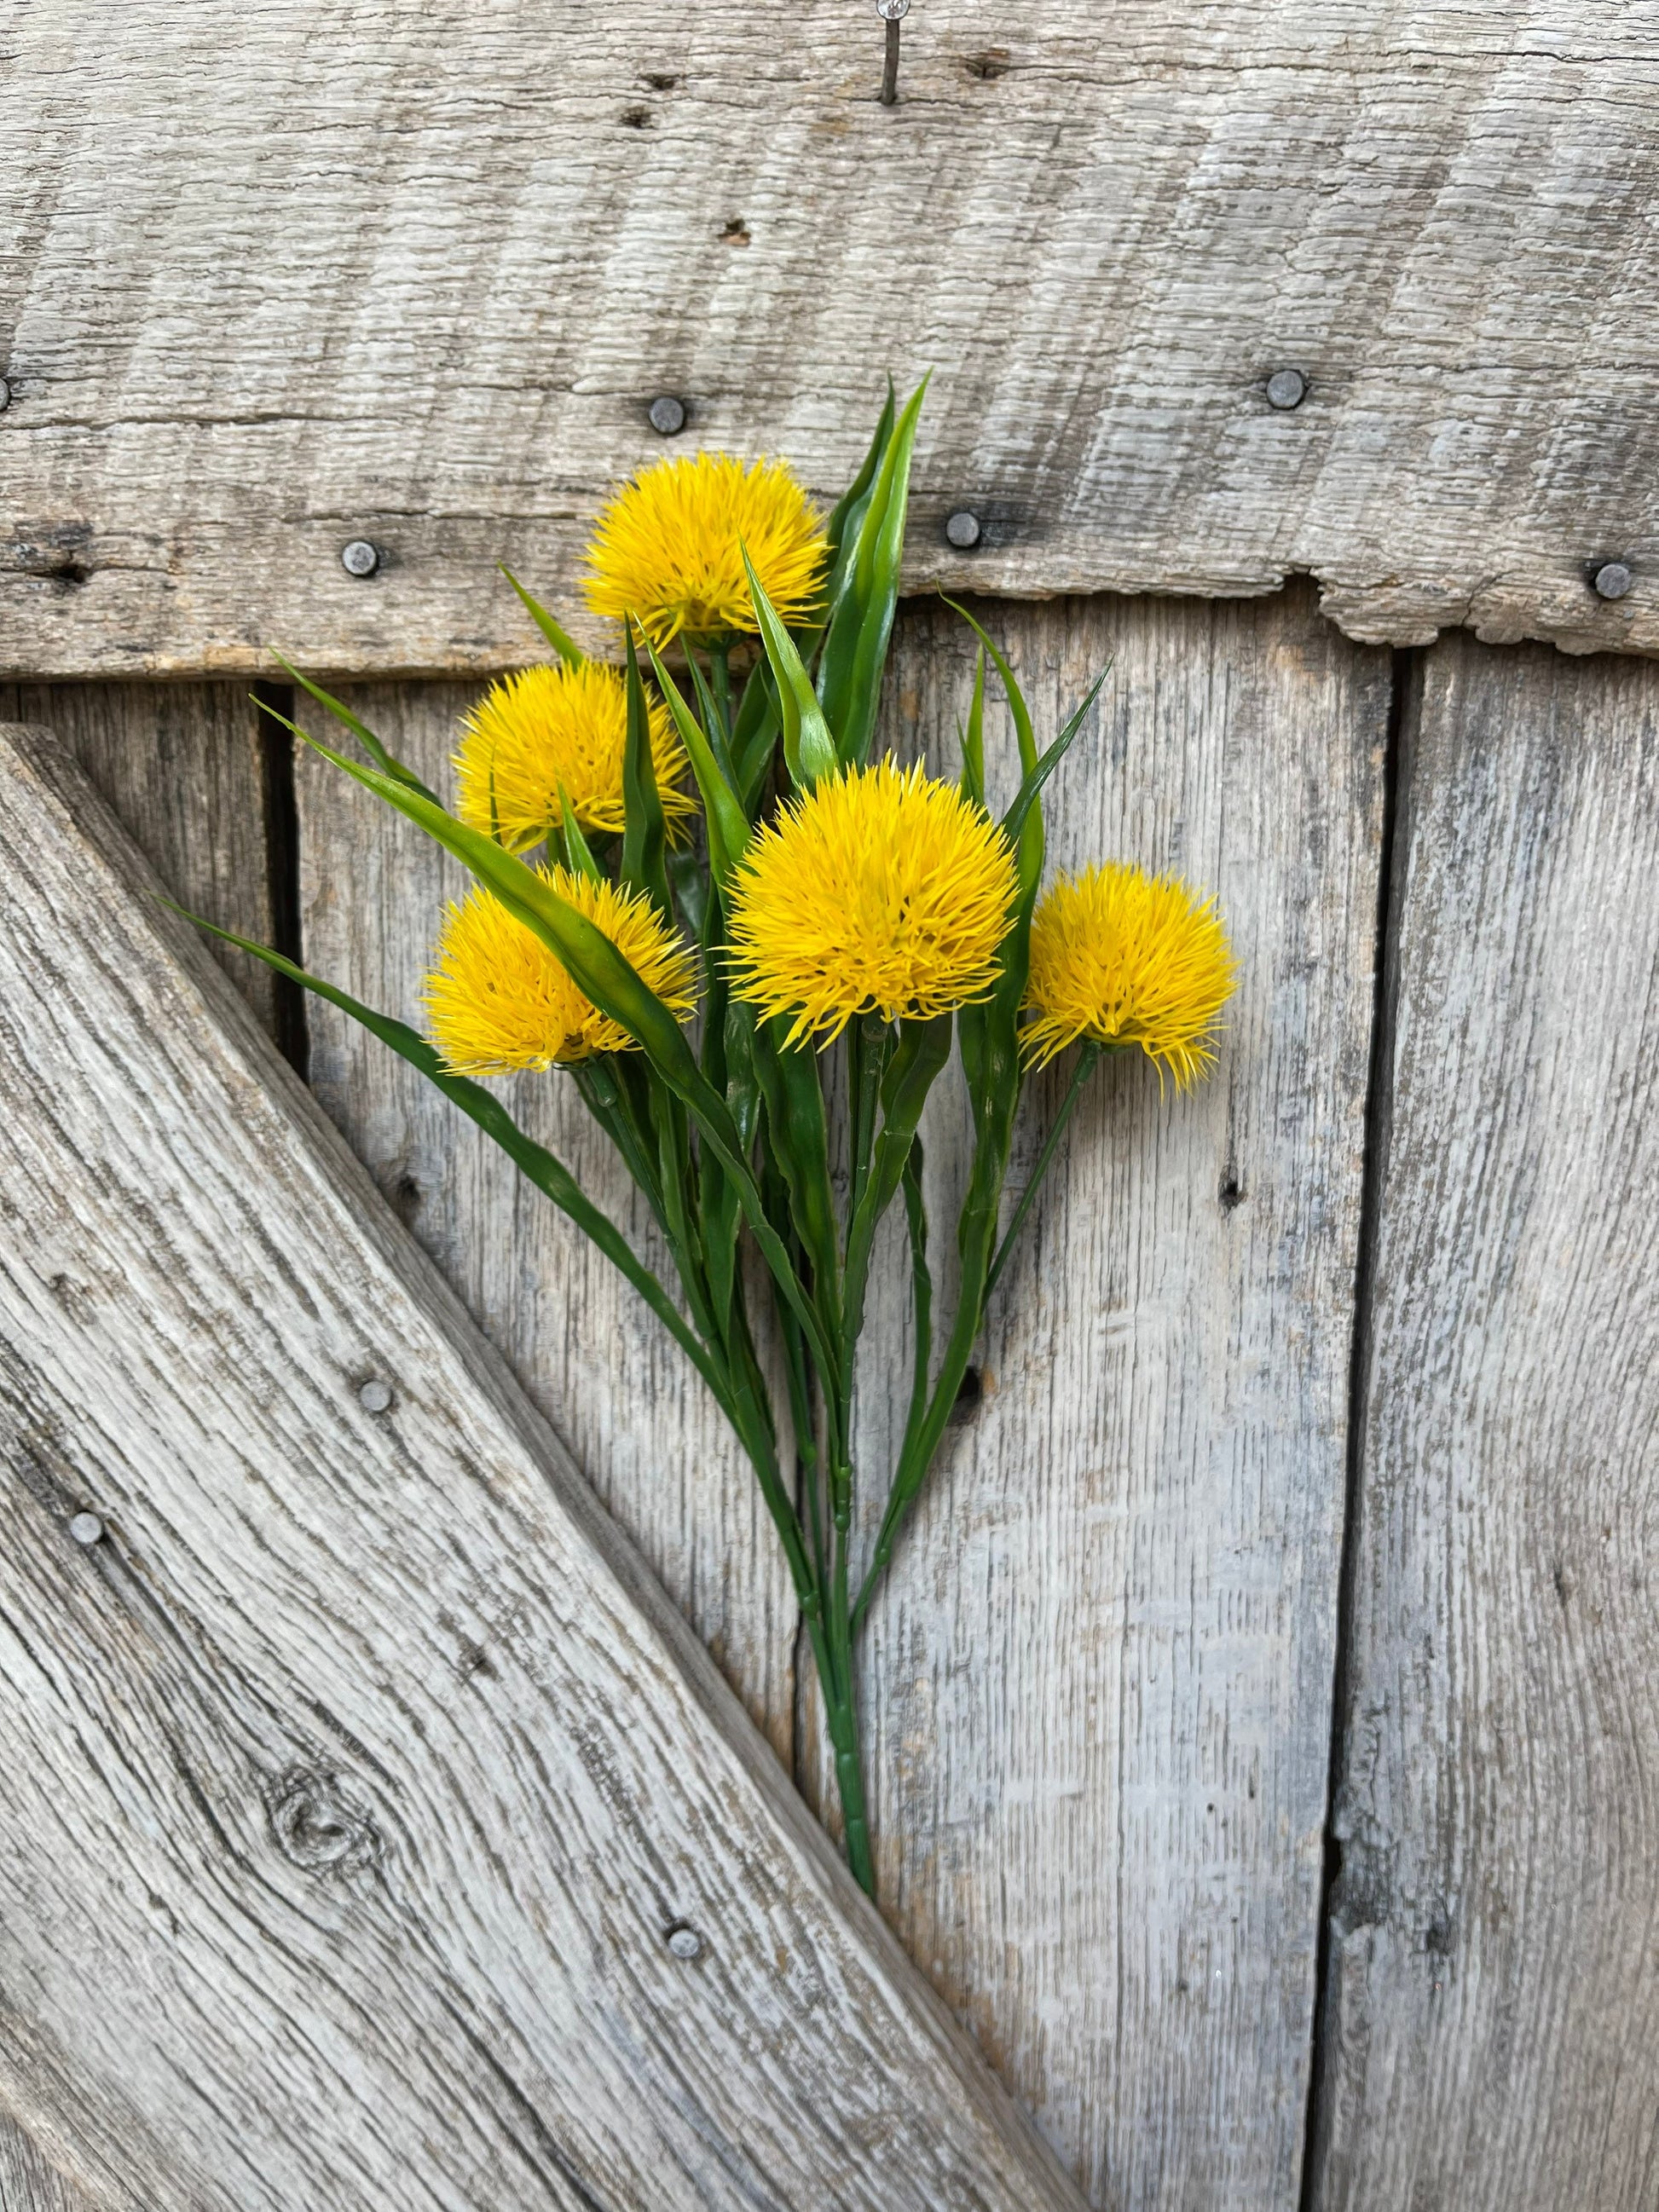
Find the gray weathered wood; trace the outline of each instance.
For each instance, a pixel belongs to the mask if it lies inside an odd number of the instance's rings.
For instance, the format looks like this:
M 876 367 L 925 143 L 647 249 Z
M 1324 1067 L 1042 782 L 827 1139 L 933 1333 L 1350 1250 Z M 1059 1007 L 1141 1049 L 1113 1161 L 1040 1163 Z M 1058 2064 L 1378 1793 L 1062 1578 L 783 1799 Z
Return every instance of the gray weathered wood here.
M 1061 2207 L 1076 2197 L 860 1898 L 702 1650 L 446 1288 L 183 927 L 145 896 L 149 873 L 83 780 L 51 741 L 15 732 L 0 752 L 0 1417 L 5 1431 L 0 1693 L 0 2098 L 122 2212 L 655 2206 Z M 95 1509 L 107 1533 L 85 1551 L 65 1531 L 71 1507 Z M 370 1376 L 393 1383 L 390 1412 L 364 1411 L 357 1389 Z M 664 1938 L 682 1917 L 703 1937 L 688 1962 Z
M 9 2115 L 0 2108 L 0 2212 L 93 2212 L 88 2199 L 69 2184 L 47 2160 L 33 2141 Z
M 532 0 L 437 0 L 419 9 L 267 0 L 253 18 L 221 0 L 40 0 L 16 15 L 1 137 L 11 244 L 0 264 L 13 404 L 0 421 L 0 665 L 63 673 L 252 669 L 273 641 L 332 669 L 391 673 L 489 667 L 523 653 L 529 636 L 496 562 L 562 595 L 605 486 L 664 447 L 645 420 L 654 393 L 684 394 L 695 442 L 787 451 L 820 491 L 841 487 L 866 434 L 884 375 L 938 372 L 919 458 L 911 580 L 1035 594 L 1102 587 L 1252 594 L 1307 568 L 1354 636 L 1422 641 L 1439 627 L 1659 650 L 1659 290 L 1650 232 L 1659 18 L 1652 0 L 1434 0 L 1383 9 L 1352 0 L 1044 0 L 917 8 L 904 30 L 901 104 L 877 105 L 883 30 L 862 0 L 809 0 L 784 12 L 739 0 L 575 0 L 550 21 Z M 1635 562 L 1635 592 L 1609 605 L 1589 591 L 1586 566 L 1616 555 Z M 351 581 L 337 555 L 357 535 L 385 547 L 382 573 Z M 980 550 L 951 554 L 940 526 L 962 506 L 983 519 Z M 1264 381 L 1285 365 L 1311 380 L 1295 412 L 1269 407 Z
M 715 1404 L 666 1332 L 585 1237 L 524 1181 L 506 1157 L 417 1075 L 337 1010 L 312 1000 L 310 1076 L 320 1100 L 545 1413 L 714 1656 L 787 1764 L 792 1753 L 797 1608 L 781 1553 L 750 1470 Z M 307 754 L 298 763 L 301 926 L 307 964 L 368 1002 L 423 1026 L 420 993 L 447 899 L 462 896 L 470 879 L 425 836 L 325 763 Z M 571 1167 L 586 1189 L 672 1278 L 672 1266 L 625 1170 L 562 1074 L 500 1086 L 515 1116 Z M 353 705 L 424 778 L 447 793 L 458 715 L 477 696 L 477 684 L 354 687 Z
M 267 792 L 264 734 L 246 683 L 118 683 L 0 685 L 0 716 L 51 727 L 83 769 L 173 895 L 186 907 L 240 934 L 270 942 L 273 925 L 268 864 Z M 275 1028 L 272 971 L 235 949 L 214 940 L 210 947 L 268 1030 Z
M 1295 2212 L 1313 2010 L 1376 911 L 1389 659 L 1338 638 L 1304 592 L 1254 606 L 1105 600 L 986 612 L 1050 731 L 1115 654 L 1103 704 L 1052 789 L 1050 867 L 1111 855 L 1180 871 L 1218 892 L 1243 968 L 1218 1073 L 1195 1097 L 1164 1096 L 1144 1063 L 1109 1062 L 1079 1112 L 991 1313 L 979 1410 L 953 1431 L 868 1628 L 863 1677 L 882 1902 L 890 1920 L 1098 2203 L 1135 2211 Z M 959 626 L 941 612 L 906 629 L 896 660 L 896 736 L 951 763 L 972 676 Z M 860 1443 L 873 1482 L 902 1422 L 909 1355 L 903 1314 L 890 1297 L 869 1328 Z M 929 1159 L 935 1243 L 946 1254 L 969 1141 L 952 1109 L 934 1117 Z M 1036 1084 L 1013 1181 L 1022 1182 L 1065 1070 Z M 997 787 L 1012 793 L 1013 746 L 998 708 L 988 723 Z
M 1659 671 L 1600 659 L 1575 666 L 1537 650 L 1497 656 L 1449 641 L 1431 653 L 1402 780 L 1387 1129 L 1370 1310 L 1334 1912 L 1316 2202 L 1323 2212 L 1437 2205 L 1469 2212 L 1647 2212 L 1659 2199 L 1659 1273 L 1651 1222 L 1659 1156 Z

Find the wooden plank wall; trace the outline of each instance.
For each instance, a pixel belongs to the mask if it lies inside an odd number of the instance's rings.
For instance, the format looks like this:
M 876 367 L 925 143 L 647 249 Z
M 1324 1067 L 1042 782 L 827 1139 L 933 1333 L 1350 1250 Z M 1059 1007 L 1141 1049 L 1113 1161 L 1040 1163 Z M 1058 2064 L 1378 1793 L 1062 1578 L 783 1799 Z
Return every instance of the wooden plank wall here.
M 1117 1070 L 1079 1121 L 985 1347 L 981 1403 L 958 1431 L 866 1646 L 884 1907 L 901 1936 L 1101 2206 L 1294 2212 L 1304 2190 L 1317 2212 L 1385 2212 L 1396 2203 L 1645 2212 L 1659 2188 L 1651 2006 L 1659 1877 L 1643 1814 L 1659 1775 L 1653 1622 L 1655 1267 L 1644 1227 L 1656 1058 L 1652 860 L 1659 667 L 1446 641 L 1411 656 L 1350 646 L 1296 593 L 1235 605 L 1098 599 L 993 611 L 1048 714 L 1110 651 L 1117 670 L 1060 805 L 1056 856 L 1114 849 L 1216 883 L 1247 957 L 1246 986 L 1218 1080 L 1189 1103 Z M 318 1093 L 537 1397 L 810 1795 L 817 1757 L 786 1588 L 743 1471 L 652 1324 L 390 1066 L 313 1008 L 310 1047 Z M 20 705 L 64 728 L 187 899 L 258 927 L 270 777 L 242 708 L 207 686 L 32 690 Z M 386 820 L 304 766 L 285 857 L 315 964 L 408 1014 L 446 878 Z M 900 625 L 888 724 L 898 743 L 936 749 L 960 702 L 965 661 L 941 615 L 917 605 Z M 417 763 L 439 767 L 465 687 L 402 684 L 362 696 Z M 191 842 L 135 758 L 217 762 L 215 834 Z M 544 1124 L 618 1198 L 550 1089 Z M 1382 896 L 1390 1011 L 1376 1036 L 1372 980 Z M 873 1448 L 888 1418 L 878 1371 L 860 1416 Z M 1349 1358 L 1357 1311 L 1367 1326 L 1356 1401 Z

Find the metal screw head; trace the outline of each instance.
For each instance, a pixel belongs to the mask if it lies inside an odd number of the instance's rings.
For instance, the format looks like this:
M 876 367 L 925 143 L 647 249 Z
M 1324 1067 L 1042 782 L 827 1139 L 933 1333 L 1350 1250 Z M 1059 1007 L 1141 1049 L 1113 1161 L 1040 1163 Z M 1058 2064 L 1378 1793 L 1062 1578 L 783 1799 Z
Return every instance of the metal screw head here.
M 699 1932 L 687 1923 L 678 1923 L 668 1929 L 665 1936 L 667 1947 L 672 1954 L 683 1960 L 690 1960 L 698 1956 L 703 1945 Z
M 349 574 L 358 579 L 364 579 L 374 574 L 380 565 L 380 556 L 379 550 L 373 543 L 366 539 L 358 538 L 349 541 L 341 549 L 340 558 L 342 566 Z
M 876 14 L 883 20 L 890 22 L 902 21 L 909 12 L 910 0 L 876 0 Z
M 677 396 L 661 395 L 653 399 L 649 406 L 647 417 L 652 428 L 663 436 L 671 436 L 684 429 L 688 412 L 684 404 Z
M 959 550 L 971 550 L 979 544 L 981 535 L 981 526 L 977 517 L 968 510 L 960 510 L 951 514 L 945 524 L 945 534 L 949 544 Z
M 9 405 L 12 395 L 9 385 L 4 379 L 0 379 L 0 412 L 3 411 Z
M 1266 381 L 1266 396 L 1270 404 L 1277 409 L 1288 410 L 1298 407 L 1307 393 L 1307 380 L 1300 371 L 1294 368 L 1282 368 L 1273 373 Z
M 104 1525 L 99 1516 L 89 1510 L 82 1510 L 73 1516 L 68 1524 L 68 1533 L 74 1541 L 83 1547 L 89 1548 L 99 1543 L 104 1536 Z
M 1593 588 L 1599 597 L 1610 601 L 1620 599 L 1628 594 L 1634 582 L 1633 573 L 1628 563 L 1613 560 L 1599 566 L 1593 578 Z
M 362 1384 L 358 1392 L 359 1402 L 364 1410 L 372 1414 L 380 1414 L 390 1409 L 393 1400 L 393 1393 L 390 1385 L 381 1378 L 371 1378 Z

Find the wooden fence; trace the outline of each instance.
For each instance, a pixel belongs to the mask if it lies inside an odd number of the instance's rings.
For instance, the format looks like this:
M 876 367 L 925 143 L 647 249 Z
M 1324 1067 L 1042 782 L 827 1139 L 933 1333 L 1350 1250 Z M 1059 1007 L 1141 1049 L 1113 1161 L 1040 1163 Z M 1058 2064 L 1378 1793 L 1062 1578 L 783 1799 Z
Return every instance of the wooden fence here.
M 106 817 L 38 737 L 4 747 L 0 957 L 3 1547 L 0 1549 L 0 2110 L 3 2209 L 1069 2203 L 1153 2212 L 1644 2212 L 1659 2202 L 1659 1280 L 1649 1218 L 1659 1159 L 1659 532 L 1650 198 L 1653 10 L 1316 7 L 916 7 L 893 111 L 877 104 L 881 27 L 856 7 L 565 9 L 556 41 L 525 3 L 227 13 L 58 0 L 24 15 L 13 61 L 28 124 L 1 459 L 0 720 L 52 732 L 179 898 L 409 1018 L 453 868 L 405 825 L 273 735 L 248 698 L 273 639 L 333 674 L 396 750 L 441 783 L 459 711 L 528 644 L 495 561 L 566 589 L 605 485 L 660 447 L 645 407 L 678 394 L 697 441 L 791 450 L 824 490 L 851 463 L 881 370 L 938 364 L 884 717 L 895 748 L 948 761 L 972 665 L 931 584 L 975 592 L 1049 727 L 1112 659 L 1054 811 L 1054 862 L 1115 853 L 1216 888 L 1243 967 L 1218 1075 L 1191 1100 L 1115 1067 L 1082 1109 L 990 1321 L 978 1381 L 871 1622 L 863 1670 L 883 1932 L 800 1819 L 823 1774 L 800 1623 L 750 1474 L 672 1343 L 572 1231 L 399 1062 L 233 951 L 220 964 L 380 1189 L 379 1205 L 139 880 Z M 650 1228 L 571 1100 L 542 1082 L 514 1106 L 641 1241 Z M 860 1425 L 878 1464 L 908 1358 L 900 1311 L 876 1312 Z M 397 1420 L 358 1419 L 330 1389 L 385 1374 Z M 935 1109 L 929 1172 L 947 1186 L 962 1156 L 948 1103 Z M 659 1940 L 681 1917 L 702 1932 L 693 1973 Z M 712 1741 L 705 1784 L 672 1754 Z

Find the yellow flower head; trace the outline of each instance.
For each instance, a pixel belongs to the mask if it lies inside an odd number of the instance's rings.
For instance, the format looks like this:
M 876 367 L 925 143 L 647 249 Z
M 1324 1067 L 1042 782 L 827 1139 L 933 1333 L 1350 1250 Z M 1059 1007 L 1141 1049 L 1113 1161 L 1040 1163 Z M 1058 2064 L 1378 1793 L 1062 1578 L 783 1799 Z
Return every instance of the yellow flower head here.
M 1237 969 L 1212 899 L 1200 900 L 1176 878 L 1152 878 L 1133 866 L 1106 864 L 1056 881 L 1033 916 L 1024 1048 L 1029 1064 L 1041 1066 L 1081 1036 L 1114 1046 L 1138 1046 L 1185 1090 L 1212 1066 L 1218 1014 L 1235 988 Z
M 508 675 L 495 684 L 463 721 L 461 746 L 453 761 L 458 775 L 457 813 L 465 823 L 518 853 L 541 842 L 560 821 L 562 783 L 579 825 L 587 832 L 620 833 L 625 827 L 623 775 L 627 727 L 627 688 L 623 672 L 602 663 L 586 661 L 575 666 L 534 665 Z M 671 839 L 695 813 L 694 802 L 681 787 L 690 764 L 662 702 L 647 693 L 650 744 L 654 772 Z
M 485 1077 L 578 1063 L 597 1055 L 634 1048 L 629 1034 L 592 1004 L 551 951 L 489 893 L 476 887 L 461 904 L 450 906 L 433 971 L 423 991 L 433 1041 L 452 1072 Z M 695 1008 L 696 978 L 691 956 L 647 896 L 562 868 L 536 871 L 556 893 L 596 925 L 678 1017 L 686 1018 Z
M 768 1015 L 793 1016 L 790 1042 L 811 1033 L 830 1042 L 860 1012 L 931 1018 L 990 993 L 1018 885 L 1013 853 L 999 828 L 952 786 L 927 777 L 919 764 L 906 772 L 891 760 L 821 781 L 757 834 L 736 878 L 729 928 L 734 990 Z
M 757 629 L 739 546 L 745 547 L 763 589 L 786 624 L 808 620 L 818 605 L 827 552 L 823 526 L 786 463 L 763 459 L 747 466 L 726 453 L 700 453 L 691 458 L 660 460 L 641 470 L 601 514 L 589 551 L 588 605 L 596 615 L 636 617 L 659 651 L 681 632 L 699 639 Z

